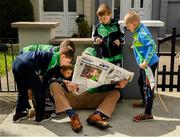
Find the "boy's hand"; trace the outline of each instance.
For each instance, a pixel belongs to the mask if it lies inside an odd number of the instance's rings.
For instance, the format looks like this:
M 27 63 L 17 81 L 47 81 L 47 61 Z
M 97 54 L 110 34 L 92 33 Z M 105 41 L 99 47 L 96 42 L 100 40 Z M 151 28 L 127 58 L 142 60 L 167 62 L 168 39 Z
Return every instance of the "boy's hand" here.
M 63 80 L 63 81 L 65 84 L 66 85 L 71 82 L 68 80 Z
M 97 44 L 101 44 L 103 41 L 101 38 L 97 37 L 96 36 L 95 43 Z
M 115 86 L 115 88 L 123 88 L 127 85 L 128 81 L 129 80 L 122 80 L 118 82 Z
M 119 39 L 116 39 L 113 43 L 118 46 L 120 46 L 120 44 L 121 44 Z
M 146 69 L 148 64 L 147 63 L 146 61 L 142 61 L 144 62 L 139 65 L 141 67 L 139 68 Z
M 130 45 L 130 50 L 133 50 L 133 45 L 134 44 Z
M 67 82 L 69 83 L 65 83 L 68 90 L 68 91 L 72 92 L 77 91 L 79 87 L 78 86 L 78 85 L 71 82 Z

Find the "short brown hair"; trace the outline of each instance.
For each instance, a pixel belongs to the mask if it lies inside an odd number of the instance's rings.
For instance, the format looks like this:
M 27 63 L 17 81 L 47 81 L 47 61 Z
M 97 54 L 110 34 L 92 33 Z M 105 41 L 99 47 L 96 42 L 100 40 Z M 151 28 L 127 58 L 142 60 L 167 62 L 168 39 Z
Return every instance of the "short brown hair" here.
M 140 17 L 137 11 L 133 10 L 132 10 L 128 12 L 124 18 L 124 21 L 126 25 L 135 21 L 139 23 L 140 23 Z
M 66 58 L 68 58 L 72 60 L 73 60 L 74 56 L 74 52 L 72 48 L 67 46 L 67 47 L 60 48 L 60 52 L 61 56 L 62 54 L 66 56 Z
M 100 17 L 107 15 L 111 15 L 111 10 L 108 5 L 104 4 L 101 4 L 98 9 L 97 12 L 97 16 L 101 16 Z
M 73 52 L 75 52 L 75 48 L 74 44 L 71 40 L 67 39 L 65 40 L 63 40 L 60 45 L 60 48 L 67 47 L 68 46 L 72 48 Z
M 60 67 L 62 68 L 61 69 L 64 71 L 68 70 L 72 70 L 72 72 L 74 68 L 73 65 L 64 65 Z

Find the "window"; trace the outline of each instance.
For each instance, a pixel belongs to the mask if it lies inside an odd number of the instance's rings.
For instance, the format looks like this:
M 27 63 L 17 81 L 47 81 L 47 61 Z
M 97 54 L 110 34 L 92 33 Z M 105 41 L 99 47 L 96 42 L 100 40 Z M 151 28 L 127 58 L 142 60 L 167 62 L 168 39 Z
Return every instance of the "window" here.
M 131 8 L 134 8 L 134 0 L 131 0 Z
M 76 0 L 68 0 L 68 11 L 71 12 L 76 12 Z
M 44 10 L 44 11 L 49 12 L 63 12 L 64 10 L 63 4 L 63 0 L 43 0 Z
M 140 0 L 140 8 L 143 8 L 143 5 L 144 1 L 142 0 Z

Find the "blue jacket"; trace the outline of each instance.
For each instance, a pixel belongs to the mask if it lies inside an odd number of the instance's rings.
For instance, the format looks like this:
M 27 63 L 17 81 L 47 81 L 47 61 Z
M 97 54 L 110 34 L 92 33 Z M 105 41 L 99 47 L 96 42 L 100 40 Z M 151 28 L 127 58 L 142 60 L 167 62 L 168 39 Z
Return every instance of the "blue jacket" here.
M 39 72 L 44 75 L 47 71 L 55 67 L 60 65 L 60 55 L 61 54 L 57 53 L 58 54 L 49 52 L 41 51 L 30 51 L 32 52 L 28 52 L 23 54 L 18 55 L 16 59 L 13 64 L 13 68 L 14 67 L 16 63 L 21 62 L 29 68 L 34 71 Z
M 140 64 L 145 60 L 148 64 L 150 66 L 158 62 L 159 58 L 157 55 L 156 50 L 156 45 L 151 35 L 151 34 L 146 26 L 143 25 L 145 24 L 140 24 L 135 31 L 134 36 L 133 34 L 134 39 L 133 44 L 133 49 L 137 64 Z M 142 59 L 139 57 L 137 52 L 136 49 L 138 50 L 141 55 L 142 55 L 143 59 Z

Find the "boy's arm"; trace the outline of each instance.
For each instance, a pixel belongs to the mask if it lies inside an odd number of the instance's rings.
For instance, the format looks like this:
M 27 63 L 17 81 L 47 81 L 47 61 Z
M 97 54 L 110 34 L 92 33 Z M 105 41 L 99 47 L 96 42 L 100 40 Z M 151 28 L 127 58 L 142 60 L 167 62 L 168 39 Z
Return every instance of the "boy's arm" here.
M 118 29 L 118 36 L 120 36 L 116 38 L 113 43 L 118 46 L 119 46 L 124 43 L 124 35 L 121 31 L 121 30 Z
M 97 29 L 99 25 L 100 24 L 96 25 L 93 35 L 94 40 L 94 42 L 97 36 L 98 38 L 98 33 Z
M 117 39 L 121 42 L 119 43 L 124 43 L 124 36 L 125 36 L 123 32 L 121 30 L 120 26 L 118 22 L 118 20 L 112 19 L 112 22 L 115 22 L 113 24 L 117 27 L 118 31 L 116 34 L 118 35 L 115 36 L 115 40 Z
M 99 35 L 97 29 L 99 25 L 100 24 L 98 24 L 95 29 L 93 36 L 94 40 L 94 47 L 96 51 L 96 57 L 101 58 L 102 58 L 101 50 L 99 46 L 101 45 L 96 43 L 97 38 L 99 38 Z
M 59 84 L 64 83 L 63 79 L 60 77 L 58 78 L 51 78 L 48 82 L 49 85 L 54 82 L 58 82 Z
M 38 45 L 30 45 L 23 48 L 23 53 L 25 53 L 31 51 L 36 51 Z
M 31 51 L 45 51 L 49 52 L 53 46 L 51 45 L 42 45 L 39 44 L 35 45 L 30 45 L 26 47 L 23 48 L 23 53 L 25 53 Z
M 50 83 L 50 81 L 58 78 L 61 77 L 60 70 L 60 66 L 58 66 L 54 68 L 49 70 L 43 77 L 44 84 L 45 83 L 47 84 Z M 59 79 L 59 81 L 60 81 L 60 80 Z
M 102 40 L 102 38 L 98 33 L 98 28 L 100 25 L 100 23 L 96 25 L 95 30 L 93 35 L 94 41 L 95 43 L 98 38 Z
M 121 31 L 120 26 L 118 23 L 118 30 L 120 43 L 124 43 L 124 36 L 125 36 L 123 32 Z
M 100 92 L 104 92 L 112 90 L 116 89 L 115 88 L 115 84 L 109 84 L 105 85 L 102 85 L 98 87 L 94 88 L 87 89 L 89 90 L 87 91 L 94 92 L 98 92 L 96 91 Z
M 148 64 L 154 54 L 155 52 L 156 54 L 156 45 L 154 41 L 151 36 L 150 36 L 146 33 L 141 33 L 139 36 L 139 41 L 147 48 L 147 52 L 146 55 L 144 59 L 144 62 L 145 60 L 147 64 Z
M 67 80 L 65 80 L 60 77 L 56 78 L 52 78 L 48 80 L 48 85 L 49 85 L 54 82 L 56 82 L 62 85 L 65 90 L 69 92 L 69 91 L 66 85 L 67 81 Z M 69 82 L 70 81 L 68 81 L 68 82 Z
M 103 92 L 109 91 L 112 90 L 124 88 L 127 84 L 129 82 L 127 80 L 123 80 L 117 83 L 112 84 L 108 84 L 97 87 L 98 89 L 98 91 Z

